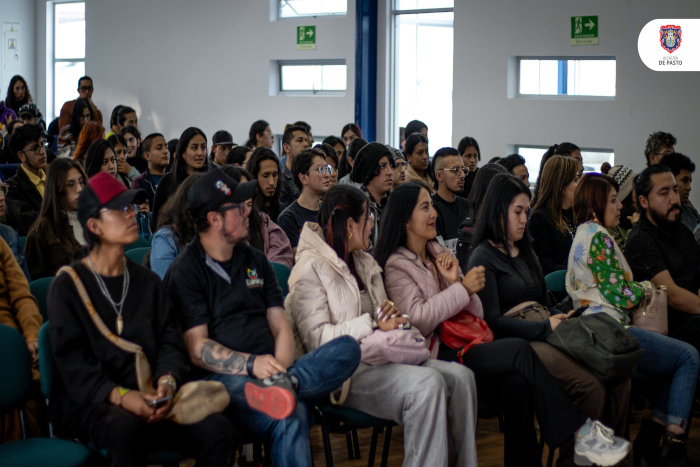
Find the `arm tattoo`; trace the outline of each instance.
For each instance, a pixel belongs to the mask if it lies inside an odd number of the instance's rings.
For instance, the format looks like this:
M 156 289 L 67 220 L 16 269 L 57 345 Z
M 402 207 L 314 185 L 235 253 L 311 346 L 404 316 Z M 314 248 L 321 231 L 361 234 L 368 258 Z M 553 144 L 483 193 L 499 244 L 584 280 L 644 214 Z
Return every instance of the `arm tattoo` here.
M 199 360 L 203 367 L 217 373 L 236 375 L 241 374 L 246 374 L 246 364 L 247 358 L 243 355 L 235 351 L 231 350 L 212 340 L 206 340 L 202 345 Z

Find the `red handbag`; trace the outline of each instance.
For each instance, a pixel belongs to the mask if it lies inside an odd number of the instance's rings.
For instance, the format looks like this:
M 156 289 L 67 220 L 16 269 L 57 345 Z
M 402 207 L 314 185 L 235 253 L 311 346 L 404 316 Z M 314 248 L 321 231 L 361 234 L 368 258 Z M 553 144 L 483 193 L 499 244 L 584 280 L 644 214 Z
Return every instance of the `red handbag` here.
M 460 349 L 457 355 L 461 364 L 463 362 L 463 355 L 474 345 L 493 341 L 494 336 L 488 325 L 485 321 L 462 309 L 459 313 L 448 320 L 442 322 L 438 329 L 438 334 L 442 343 L 453 349 Z

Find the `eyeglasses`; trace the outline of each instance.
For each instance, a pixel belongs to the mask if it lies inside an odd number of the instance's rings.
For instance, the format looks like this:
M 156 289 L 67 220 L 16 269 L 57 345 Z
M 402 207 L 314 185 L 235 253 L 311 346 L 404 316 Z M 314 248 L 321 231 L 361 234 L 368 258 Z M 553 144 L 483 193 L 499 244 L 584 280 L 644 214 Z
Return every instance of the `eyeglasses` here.
M 119 209 L 115 209 L 103 208 L 98 211 L 99 213 L 110 210 L 119 211 L 125 216 L 129 215 L 131 210 L 135 213 L 139 213 L 139 205 L 137 204 L 128 204 L 123 207 Z
M 87 179 L 83 178 L 81 178 L 76 181 L 77 180 L 68 180 L 66 183 L 66 189 L 73 192 L 77 191 L 78 186 L 83 187 L 84 187 L 87 182 Z
M 79 91 L 83 91 L 87 92 L 88 91 L 92 91 L 94 89 L 93 86 L 81 86 L 79 89 Z
M 440 170 L 450 172 L 454 175 L 458 175 L 461 172 L 465 174 L 469 173 L 469 168 L 467 167 L 454 167 L 450 169 L 438 169 Z
M 245 202 L 241 202 L 243 203 L 232 204 L 225 206 L 220 207 L 217 211 L 217 212 L 224 213 L 229 210 L 235 209 L 238 208 L 239 210 L 239 215 L 244 216 L 247 211 L 248 208 Z
M 48 147 L 46 143 L 42 141 L 42 142 L 36 144 L 29 148 L 21 150 L 24 152 L 32 152 L 36 154 L 45 153 Z
M 0 188 L 0 193 L 1 191 L 3 195 L 7 195 L 7 194 L 9 190 L 9 185 L 5 184 L 3 184 Z
M 663 152 L 658 152 L 653 154 L 657 155 L 661 155 L 664 156 L 670 154 L 674 153 L 673 152 L 669 150 L 667 150 Z
M 334 170 L 332 165 L 328 164 L 329 165 L 322 165 L 315 168 L 309 170 L 308 175 L 312 171 L 317 171 L 322 175 L 332 175 Z
M 404 161 L 400 162 L 395 162 L 396 168 L 401 167 L 404 169 L 406 169 L 408 164 L 407 161 Z

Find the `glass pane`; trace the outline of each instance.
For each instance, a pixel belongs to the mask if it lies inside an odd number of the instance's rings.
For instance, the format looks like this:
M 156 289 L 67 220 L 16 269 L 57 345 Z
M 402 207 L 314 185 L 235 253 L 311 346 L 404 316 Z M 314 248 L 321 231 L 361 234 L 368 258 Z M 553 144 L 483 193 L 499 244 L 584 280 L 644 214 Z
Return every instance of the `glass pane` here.
M 543 155 L 547 150 L 547 148 L 535 147 L 521 147 L 516 148 L 516 152 L 525 158 L 527 167 L 529 174 L 529 180 L 533 189 L 538 176 L 540 163 Z
M 345 91 L 347 79 L 346 74 L 346 65 L 324 65 L 322 68 L 322 90 L 329 91 Z
M 558 95 L 558 60 L 540 60 L 540 70 L 539 74 L 540 80 L 540 90 L 539 94 L 544 95 Z
M 54 69 L 54 112 L 57 117 L 61 108 L 66 101 L 72 100 L 78 97 L 77 86 L 79 78 L 85 75 L 85 62 L 56 62 Z
M 85 2 L 79 3 L 59 3 L 55 4 L 55 45 L 54 53 L 56 59 L 85 59 Z
M 583 150 L 581 153 L 584 166 L 584 173 L 593 172 L 600 172 L 600 168 L 603 162 L 608 162 L 612 167 L 614 164 L 614 152 L 589 151 Z
M 566 95 L 579 96 L 601 96 L 614 97 L 616 93 L 616 61 L 611 59 L 603 60 L 573 60 L 566 60 Z M 519 93 L 530 95 L 559 95 L 559 60 L 520 59 Z
M 526 165 L 528 169 L 531 184 L 533 188 L 537 179 L 540 165 L 542 157 L 548 148 L 534 146 L 530 147 L 526 146 L 520 146 L 516 148 L 518 153 L 526 159 Z M 612 167 L 614 164 L 614 152 L 595 150 L 582 150 L 581 152 L 584 168 L 584 173 L 595 172 L 600 172 L 600 167 L 603 162 L 608 162 Z
M 396 0 L 395 7 L 396 10 L 409 10 L 422 9 L 445 8 L 454 8 L 454 0 Z
M 341 14 L 347 14 L 347 0 L 280 0 L 279 5 L 279 18 L 286 18 L 304 16 L 328 15 Z
M 417 119 L 422 121 L 429 127 L 429 146 L 434 151 L 442 147 L 452 146 L 452 101 L 453 79 L 453 13 L 428 13 L 422 14 L 400 15 L 396 17 L 395 43 L 396 47 L 395 91 L 396 111 L 395 132 L 398 137 L 398 127 L 403 127 L 412 120 Z M 468 77 L 462 77 L 463 85 L 467 85 Z
M 282 65 L 281 70 L 281 91 L 342 91 L 346 90 L 346 65 Z
M 521 94 L 539 94 L 539 60 L 520 60 L 520 80 L 519 89 Z

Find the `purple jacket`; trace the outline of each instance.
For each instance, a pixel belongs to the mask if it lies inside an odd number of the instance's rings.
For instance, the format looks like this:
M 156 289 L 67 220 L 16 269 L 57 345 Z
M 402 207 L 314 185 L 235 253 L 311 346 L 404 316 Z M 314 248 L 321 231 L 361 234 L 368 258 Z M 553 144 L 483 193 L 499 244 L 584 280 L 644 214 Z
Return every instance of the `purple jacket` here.
M 290 242 L 283 229 L 273 222 L 267 214 L 262 213 L 263 220 L 261 229 L 264 243 L 264 252 L 268 261 L 283 264 L 291 269 L 294 261 L 293 252 Z
M 5 125 L 7 125 L 9 116 L 13 118 L 12 119 L 16 120 L 17 116 L 15 112 L 11 109 L 7 107 L 6 106 L 4 101 L 3 101 L 1 102 L 0 103 L 0 124 Z

